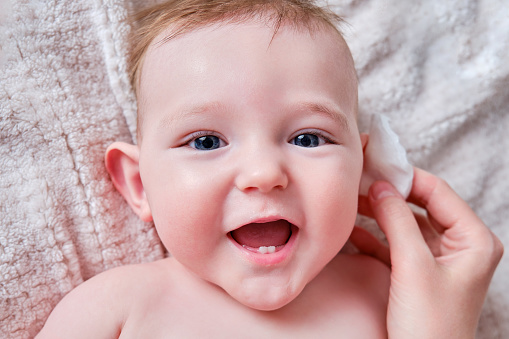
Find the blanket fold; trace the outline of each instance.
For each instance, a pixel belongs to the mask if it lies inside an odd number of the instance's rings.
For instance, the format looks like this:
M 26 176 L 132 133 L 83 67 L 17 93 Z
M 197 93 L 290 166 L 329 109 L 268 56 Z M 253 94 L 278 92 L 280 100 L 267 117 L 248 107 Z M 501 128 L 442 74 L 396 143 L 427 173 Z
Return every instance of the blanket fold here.
M 14 1 L 4 24 L 3 63 L 0 75 L 0 100 L 1 104 L 0 127 L 0 198 L 1 212 L 0 245 L 1 317 L 0 338 L 32 338 L 41 327 L 52 308 L 66 293 L 91 276 L 118 265 L 155 260 L 164 256 L 164 251 L 151 224 L 142 224 L 113 188 L 103 164 L 104 150 L 114 140 L 132 141 L 131 133 L 136 129 L 133 122 L 135 103 L 129 91 L 125 71 L 125 35 L 129 30 L 125 23 L 126 9 L 122 2 L 80 1 Z

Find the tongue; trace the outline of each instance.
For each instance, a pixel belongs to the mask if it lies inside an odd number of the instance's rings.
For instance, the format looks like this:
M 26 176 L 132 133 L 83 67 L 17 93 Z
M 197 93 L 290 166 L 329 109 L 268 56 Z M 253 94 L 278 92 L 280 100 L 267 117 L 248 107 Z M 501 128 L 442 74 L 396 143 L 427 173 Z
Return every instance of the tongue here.
M 248 224 L 231 232 L 233 238 L 240 244 L 255 248 L 262 246 L 277 246 L 285 244 L 290 236 L 291 232 L 290 225 L 286 220 L 278 220 L 273 222 L 261 223 L 256 223 Z

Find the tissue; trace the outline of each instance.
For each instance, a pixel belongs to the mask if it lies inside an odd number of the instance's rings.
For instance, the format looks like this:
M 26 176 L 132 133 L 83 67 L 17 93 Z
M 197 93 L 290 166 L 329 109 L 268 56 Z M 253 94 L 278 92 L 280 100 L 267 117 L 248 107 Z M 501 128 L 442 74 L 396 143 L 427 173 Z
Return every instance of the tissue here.
M 364 153 L 364 162 L 363 171 L 360 184 L 360 195 L 367 196 L 369 188 L 373 182 L 380 180 L 384 180 L 391 183 L 406 200 L 412 187 L 413 173 L 413 167 L 408 161 L 406 151 L 400 143 L 397 135 L 390 127 L 388 117 L 378 114 L 372 115 L 369 133 L 369 140 Z

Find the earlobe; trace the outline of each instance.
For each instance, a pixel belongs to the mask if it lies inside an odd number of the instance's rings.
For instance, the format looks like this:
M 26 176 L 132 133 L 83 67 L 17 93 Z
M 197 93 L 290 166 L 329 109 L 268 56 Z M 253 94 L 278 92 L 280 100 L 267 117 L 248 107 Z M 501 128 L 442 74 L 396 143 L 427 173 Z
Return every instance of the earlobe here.
M 135 145 L 120 142 L 116 142 L 108 147 L 105 156 L 105 164 L 115 187 L 122 195 L 137 215 L 144 221 L 152 221 L 152 216 L 140 175 L 139 166 L 139 148 Z

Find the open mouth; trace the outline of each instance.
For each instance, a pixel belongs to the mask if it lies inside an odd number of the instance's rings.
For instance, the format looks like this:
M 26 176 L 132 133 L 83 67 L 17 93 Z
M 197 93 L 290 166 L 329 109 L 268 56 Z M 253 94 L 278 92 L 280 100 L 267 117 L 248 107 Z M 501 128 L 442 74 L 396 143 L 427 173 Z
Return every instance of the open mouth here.
M 285 247 L 292 235 L 292 228 L 296 228 L 286 220 L 280 219 L 278 220 L 261 223 L 250 223 L 230 232 L 231 238 L 244 248 L 252 252 L 266 254 L 274 253 L 279 251 Z

